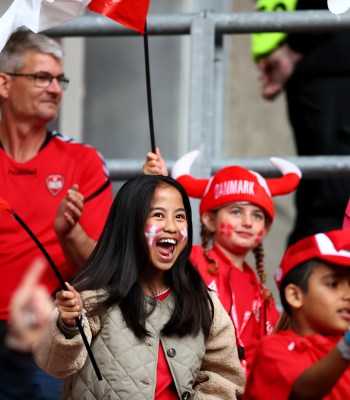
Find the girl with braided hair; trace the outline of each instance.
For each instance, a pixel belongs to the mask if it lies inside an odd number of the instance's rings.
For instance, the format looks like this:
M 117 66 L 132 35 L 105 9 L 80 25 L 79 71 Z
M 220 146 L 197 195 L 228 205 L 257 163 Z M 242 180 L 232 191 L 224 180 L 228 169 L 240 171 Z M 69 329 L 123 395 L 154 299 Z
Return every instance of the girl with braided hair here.
M 282 159 L 272 158 L 271 162 L 277 166 L 284 175 L 279 178 L 265 179 L 257 173 L 238 166 L 232 166 L 221 169 L 210 179 L 196 179 L 189 174 L 190 169 L 198 154 L 198 150 L 185 155 L 174 164 L 172 171 L 172 177 L 178 180 L 185 188 L 189 196 L 200 199 L 201 235 L 201 245 L 192 246 L 191 261 L 199 271 L 208 287 L 217 294 L 221 302 L 233 321 L 236 333 L 237 346 L 242 366 L 248 373 L 254 351 L 260 339 L 265 335 L 271 333 L 279 318 L 279 314 L 271 294 L 265 285 L 266 278 L 263 261 L 264 255 L 262 240 L 269 230 L 274 218 L 274 208 L 272 196 L 286 194 L 296 189 L 302 173 L 295 165 Z M 148 152 L 144 170 L 146 174 L 164 174 L 166 167 L 158 148 L 156 154 Z M 255 254 L 257 275 L 245 260 L 250 250 Z

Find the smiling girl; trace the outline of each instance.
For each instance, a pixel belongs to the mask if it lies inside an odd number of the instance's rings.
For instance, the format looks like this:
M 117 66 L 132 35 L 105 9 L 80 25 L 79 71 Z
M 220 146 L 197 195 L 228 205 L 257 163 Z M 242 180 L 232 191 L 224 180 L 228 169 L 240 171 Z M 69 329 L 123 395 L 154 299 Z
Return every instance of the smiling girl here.
M 189 260 L 192 244 L 192 225 L 189 199 L 181 185 L 171 178 L 160 176 L 142 176 L 128 181 L 117 194 L 111 209 L 105 228 L 94 252 L 84 269 L 76 277 L 67 291 L 58 292 L 56 299 L 57 316 L 46 339 L 36 349 L 37 360 L 40 366 L 52 375 L 64 377 L 63 399 L 83 399 L 87 392 L 94 399 L 199 399 L 235 399 L 241 397 L 244 383 L 243 373 L 238 360 L 234 331 L 231 321 L 216 296 L 209 292 L 199 274 Z M 103 378 L 102 382 L 97 380 L 75 323 L 76 316 L 82 317 L 85 332 L 92 345 L 92 349 Z
M 218 294 L 220 300 L 234 324 L 239 354 L 242 366 L 248 372 L 256 346 L 261 338 L 272 331 L 279 318 L 275 303 L 265 284 L 266 277 L 264 272 L 262 240 L 269 230 L 274 217 L 274 208 L 272 196 L 289 193 L 296 188 L 300 180 L 301 172 L 296 166 L 285 160 L 273 158 L 272 160 L 284 175 L 280 178 L 265 179 L 257 173 L 238 166 L 232 166 L 221 169 L 210 179 L 194 179 L 189 173 L 192 164 L 198 156 L 198 152 L 194 151 L 185 155 L 174 164 L 172 174 L 185 188 L 189 196 L 201 199 L 200 207 L 202 245 L 193 246 L 191 260 L 200 273 L 208 287 Z M 148 153 L 144 169 L 144 173 L 163 173 L 167 170 L 158 148 L 156 154 Z M 250 251 L 254 252 L 259 281 L 254 271 L 245 260 Z

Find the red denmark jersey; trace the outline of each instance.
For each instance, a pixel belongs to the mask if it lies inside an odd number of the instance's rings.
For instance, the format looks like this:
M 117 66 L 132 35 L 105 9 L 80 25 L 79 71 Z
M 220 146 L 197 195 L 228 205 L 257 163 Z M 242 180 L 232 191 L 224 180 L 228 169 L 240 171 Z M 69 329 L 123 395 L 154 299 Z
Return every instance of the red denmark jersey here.
M 76 271 L 67 265 L 53 227 L 58 207 L 68 190 L 73 184 L 78 183 L 80 192 L 86 197 L 82 215 L 79 222 L 90 237 L 97 240 L 102 230 L 111 205 L 112 197 L 112 191 L 109 175 L 101 155 L 90 146 L 79 143 L 55 133 L 48 133 L 47 140 L 35 157 L 24 163 L 18 163 L 11 159 L 0 145 L 0 195 L 29 227 L 43 245 L 55 263 L 65 280 L 69 279 Z M 30 237 L 12 215 L 3 211 L 0 216 L 0 319 L 7 319 L 9 301 L 24 273 L 35 257 L 43 255 Z M 57 278 L 48 266 L 43 280 L 51 293 L 60 285 Z
M 288 400 L 294 384 L 303 371 L 318 361 L 329 353 L 336 345 L 342 336 L 335 336 L 328 337 L 316 334 L 303 337 L 298 335 L 290 330 L 275 333 L 263 339 L 258 346 L 254 360 L 248 378 L 244 396 L 244 400 Z M 329 394 L 322 399 L 327 400 L 343 400 L 349 398 L 350 388 L 350 369 L 347 369 Z
M 209 257 L 217 261 L 218 267 L 218 273 L 214 275 L 210 274 L 208 270 L 209 263 L 205 257 L 201 246 L 193 246 L 191 257 L 191 261 L 199 271 L 207 286 L 212 290 L 217 293 L 222 304 L 232 319 L 235 329 L 237 344 L 244 351 L 239 351 L 241 363 L 246 373 L 249 370 L 254 353 L 260 339 L 267 333 L 271 333 L 279 318 L 279 313 L 273 300 L 266 302 L 261 292 L 261 286 L 255 273 L 246 262 L 242 271 L 234 265 L 215 243 L 212 248 L 208 253 Z

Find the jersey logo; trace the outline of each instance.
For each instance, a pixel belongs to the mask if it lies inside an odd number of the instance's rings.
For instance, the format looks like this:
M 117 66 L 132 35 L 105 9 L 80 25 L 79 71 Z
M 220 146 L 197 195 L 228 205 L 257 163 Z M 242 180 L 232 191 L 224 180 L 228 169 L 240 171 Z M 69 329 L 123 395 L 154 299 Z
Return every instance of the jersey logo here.
M 49 175 L 46 179 L 46 184 L 47 188 L 49 191 L 53 196 L 57 196 L 62 190 L 64 186 L 65 180 L 63 176 L 62 175 L 54 174 L 53 175 Z

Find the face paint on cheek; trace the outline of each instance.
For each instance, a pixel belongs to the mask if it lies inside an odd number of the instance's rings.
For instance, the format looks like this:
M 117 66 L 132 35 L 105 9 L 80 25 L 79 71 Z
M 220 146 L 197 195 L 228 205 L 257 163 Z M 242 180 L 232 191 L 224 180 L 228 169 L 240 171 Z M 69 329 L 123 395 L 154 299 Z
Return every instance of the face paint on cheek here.
M 180 236 L 181 234 L 182 241 L 187 241 L 188 235 L 188 229 L 187 227 L 183 227 L 180 231 Z
M 257 233 L 257 237 L 255 239 L 255 243 L 258 244 L 261 242 L 263 235 L 263 234 L 264 233 L 262 229 L 261 231 Z
M 157 241 L 158 233 L 162 230 L 162 226 L 161 226 L 154 224 L 146 224 L 145 227 L 145 234 L 147 241 L 148 246 L 151 247 L 156 245 Z
M 233 235 L 233 231 L 235 228 L 232 224 L 228 223 L 223 223 L 220 225 L 219 234 L 222 236 L 231 237 Z

